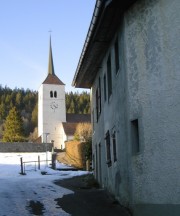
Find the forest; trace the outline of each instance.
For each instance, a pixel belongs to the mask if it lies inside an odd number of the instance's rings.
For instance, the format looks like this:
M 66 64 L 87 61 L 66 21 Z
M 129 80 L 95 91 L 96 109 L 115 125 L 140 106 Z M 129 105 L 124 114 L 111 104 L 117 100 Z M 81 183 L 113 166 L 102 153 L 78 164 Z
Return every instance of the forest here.
M 21 141 L 33 141 L 37 136 L 38 111 L 38 92 L 36 91 L 21 88 L 21 89 L 18 88 L 12 89 L 6 86 L 4 87 L 0 86 L 0 141 L 5 141 L 9 139 L 3 140 L 3 135 L 5 136 L 6 131 L 8 127 L 9 121 L 18 121 L 20 118 L 19 122 L 14 122 L 15 126 L 16 125 L 22 124 L 22 131 L 20 132 L 21 136 Z M 66 112 L 71 113 L 90 114 L 90 95 L 88 92 L 84 91 L 80 93 L 78 92 L 68 92 L 65 94 L 66 102 Z

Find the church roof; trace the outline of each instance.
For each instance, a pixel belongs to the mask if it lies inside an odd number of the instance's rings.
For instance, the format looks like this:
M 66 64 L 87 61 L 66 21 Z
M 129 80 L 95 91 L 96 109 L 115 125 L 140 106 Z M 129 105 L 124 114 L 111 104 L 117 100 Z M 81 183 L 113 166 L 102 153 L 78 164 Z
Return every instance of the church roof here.
M 51 84 L 62 85 L 66 85 L 55 75 L 48 74 L 48 75 L 44 81 L 43 84 Z
M 65 85 L 55 74 L 54 69 L 53 58 L 52 51 L 51 40 L 51 36 L 50 38 L 50 42 L 49 55 L 48 70 L 48 74 L 46 78 L 43 83 L 44 84 L 52 84 L 61 85 Z

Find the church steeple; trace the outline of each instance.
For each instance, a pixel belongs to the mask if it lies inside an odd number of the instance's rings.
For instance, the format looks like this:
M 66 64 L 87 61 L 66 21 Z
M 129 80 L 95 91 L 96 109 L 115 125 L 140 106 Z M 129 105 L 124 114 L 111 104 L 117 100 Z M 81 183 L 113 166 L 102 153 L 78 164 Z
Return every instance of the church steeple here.
M 54 71 L 53 57 L 52 52 L 51 39 L 51 35 L 50 37 L 50 41 L 49 52 L 49 56 L 48 69 L 48 73 L 46 78 L 42 84 L 52 84 L 61 85 L 65 85 L 56 75 Z
M 48 70 L 48 74 L 55 75 L 54 69 L 53 58 L 52 52 L 51 39 L 51 35 L 50 37 L 50 42 L 49 53 L 49 57 Z

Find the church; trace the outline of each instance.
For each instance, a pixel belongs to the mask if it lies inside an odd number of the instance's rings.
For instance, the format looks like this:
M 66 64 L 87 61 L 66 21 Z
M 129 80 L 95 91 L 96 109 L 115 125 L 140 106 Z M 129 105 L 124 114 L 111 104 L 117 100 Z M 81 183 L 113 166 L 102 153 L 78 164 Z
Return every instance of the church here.
M 65 142 L 73 139 L 78 123 L 82 123 L 89 122 L 90 124 L 90 114 L 72 114 L 66 113 L 65 89 L 65 85 L 56 75 L 54 69 L 52 50 L 51 41 L 51 36 L 50 38 L 49 57 L 48 68 L 48 72 L 47 76 L 40 86 L 38 93 L 38 140 L 43 143 L 47 143 L 54 142 L 54 149 L 65 149 Z

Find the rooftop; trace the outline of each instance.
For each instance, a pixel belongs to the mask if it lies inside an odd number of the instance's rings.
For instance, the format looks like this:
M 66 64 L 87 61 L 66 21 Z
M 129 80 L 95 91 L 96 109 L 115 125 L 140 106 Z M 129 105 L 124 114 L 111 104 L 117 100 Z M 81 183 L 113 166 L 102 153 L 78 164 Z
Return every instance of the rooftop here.
M 73 80 L 72 85 L 78 88 L 91 88 L 93 82 L 95 78 L 97 71 L 101 68 L 101 63 L 106 51 L 108 48 L 111 41 L 114 36 L 116 30 L 122 20 L 122 16 L 124 12 L 131 4 L 135 2 L 135 0 L 108 0 L 110 1 L 104 0 L 97 0 L 92 18 L 81 55 L 79 61 Z

